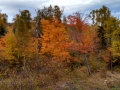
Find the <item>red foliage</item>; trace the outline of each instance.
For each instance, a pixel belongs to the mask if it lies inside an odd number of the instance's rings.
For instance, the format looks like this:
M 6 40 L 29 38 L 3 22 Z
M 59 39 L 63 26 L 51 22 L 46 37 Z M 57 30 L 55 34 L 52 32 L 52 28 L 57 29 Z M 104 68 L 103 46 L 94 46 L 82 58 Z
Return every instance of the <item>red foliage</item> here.
M 109 62 L 111 57 L 110 54 L 110 50 L 106 50 L 105 52 L 105 56 L 103 57 L 106 62 Z
M 69 48 L 76 51 L 80 51 L 82 53 L 88 53 L 88 52 L 93 50 L 97 47 L 96 46 L 94 39 L 96 38 L 95 35 L 97 35 L 93 32 L 96 32 L 92 29 L 90 27 L 86 22 L 85 20 L 82 20 L 82 16 L 78 13 L 76 13 L 76 14 L 68 16 L 67 20 L 69 24 L 68 23 L 68 27 L 70 27 L 69 34 L 71 40 L 71 44 Z

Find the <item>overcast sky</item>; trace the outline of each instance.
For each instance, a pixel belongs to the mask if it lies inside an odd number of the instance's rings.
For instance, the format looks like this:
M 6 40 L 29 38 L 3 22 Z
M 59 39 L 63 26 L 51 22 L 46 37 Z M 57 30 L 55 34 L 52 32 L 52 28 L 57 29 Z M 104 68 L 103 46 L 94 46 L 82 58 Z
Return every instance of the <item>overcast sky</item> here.
M 119 15 L 120 17 L 120 0 L 0 0 L 0 9 L 2 13 L 6 13 L 8 16 L 8 22 L 12 22 L 12 20 L 15 15 L 19 13 L 19 10 L 25 10 L 25 9 L 29 10 L 33 18 L 36 14 L 35 9 L 41 9 L 45 6 L 48 7 L 46 6 L 53 5 L 51 6 L 57 5 L 61 8 L 64 7 L 64 15 L 66 15 L 66 16 L 73 13 L 77 11 L 82 12 L 88 13 L 93 10 L 101 8 L 104 4 L 105 5 L 113 12 L 111 13 L 118 17 Z

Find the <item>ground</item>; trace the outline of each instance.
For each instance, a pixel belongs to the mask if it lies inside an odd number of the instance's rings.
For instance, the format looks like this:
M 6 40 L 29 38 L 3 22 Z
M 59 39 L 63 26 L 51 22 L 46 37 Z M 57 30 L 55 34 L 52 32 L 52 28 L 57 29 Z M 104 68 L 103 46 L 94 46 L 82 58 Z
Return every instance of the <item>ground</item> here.
M 4 78 L 1 78 L 0 83 L 0 90 L 120 90 L 120 73 L 114 72 L 116 71 L 103 70 L 91 73 L 93 74 L 91 75 L 89 75 L 86 69 L 88 69 L 84 66 L 84 67 L 73 70 L 75 71 L 71 71 L 67 69 L 56 70 L 56 74 L 40 73 L 34 73 L 26 72 L 22 73 L 17 76 L 18 75 L 12 75 L 9 77 L 2 79 Z

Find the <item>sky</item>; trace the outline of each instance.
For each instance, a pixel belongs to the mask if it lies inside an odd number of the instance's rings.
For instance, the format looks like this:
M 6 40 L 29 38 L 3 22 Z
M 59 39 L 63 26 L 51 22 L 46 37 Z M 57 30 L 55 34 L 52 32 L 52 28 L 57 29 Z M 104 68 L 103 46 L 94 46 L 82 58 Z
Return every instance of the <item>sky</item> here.
M 120 0 L 0 0 L 0 7 L 1 13 L 6 13 L 8 16 L 8 22 L 12 22 L 12 21 L 16 14 L 19 14 L 19 10 L 22 11 L 20 10 L 24 10 L 26 9 L 30 11 L 32 17 L 36 16 L 36 11 L 34 10 L 41 9 L 45 6 L 46 7 L 47 7 L 51 5 L 54 6 L 54 5 L 58 5 L 61 9 L 64 8 L 64 10 L 63 14 L 66 16 L 67 16 L 76 12 L 79 12 L 88 13 L 93 10 L 99 9 L 100 8 L 104 5 L 108 7 L 111 11 L 114 16 L 119 17 L 120 15 Z

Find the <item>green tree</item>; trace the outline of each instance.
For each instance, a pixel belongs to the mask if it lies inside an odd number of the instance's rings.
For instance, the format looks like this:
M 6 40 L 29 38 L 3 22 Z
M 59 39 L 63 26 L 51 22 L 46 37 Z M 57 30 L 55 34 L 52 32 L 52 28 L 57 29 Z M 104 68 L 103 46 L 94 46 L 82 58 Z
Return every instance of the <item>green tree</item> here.
M 111 10 L 110 12 L 109 8 L 104 5 L 99 9 L 93 10 L 89 13 L 91 14 L 89 15 L 92 21 L 92 23 L 97 25 L 98 27 L 98 36 L 100 39 L 100 44 L 101 48 L 106 48 L 106 42 L 105 35 L 105 31 L 106 23 L 105 23 L 111 16 Z
M 2 14 L 0 11 L 0 36 L 6 35 L 4 34 L 8 31 L 6 29 L 7 23 L 7 17 L 9 17 L 5 14 Z
M 97 24 L 98 26 L 102 26 L 104 29 L 105 25 L 105 21 L 108 20 L 108 19 L 111 15 L 111 10 L 110 12 L 109 8 L 104 5 L 99 9 L 93 10 L 90 12 L 90 16 L 92 20 L 93 25 L 94 24 Z
M 55 5 L 54 8 L 54 12 L 53 10 L 54 14 L 54 17 L 58 19 L 60 22 L 61 20 L 61 15 L 62 17 L 63 10 L 60 10 L 59 6 Z

